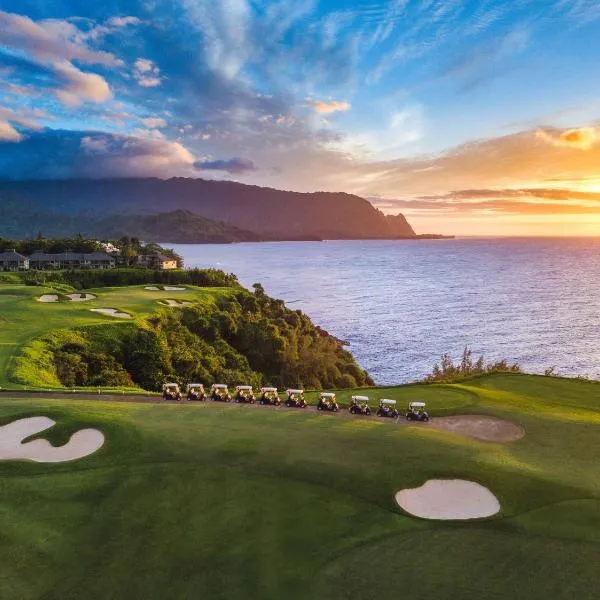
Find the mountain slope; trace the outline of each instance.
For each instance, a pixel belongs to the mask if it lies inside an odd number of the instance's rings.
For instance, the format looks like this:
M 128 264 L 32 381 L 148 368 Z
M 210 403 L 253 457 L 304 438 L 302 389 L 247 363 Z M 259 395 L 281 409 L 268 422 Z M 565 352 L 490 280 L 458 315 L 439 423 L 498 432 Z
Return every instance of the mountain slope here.
M 306 194 L 247 185 L 231 182 L 196 179 L 175 178 L 170 180 L 150 179 L 75 180 L 46 181 L 0 182 L 0 197 L 15 196 L 46 210 L 50 207 L 53 212 L 65 216 L 79 215 L 96 218 L 117 215 L 153 215 L 179 210 L 186 210 L 209 219 L 223 222 L 238 228 L 255 232 L 262 238 L 275 239 L 370 239 L 413 238 L 416 234 L 403 216 L 387 217 L 363 198 L 351 194 L 320 192 Z
M 134 236 L 146 241 L 178 243 L 213 243 L 254 242 L 261 241 L 261 237 L 255 233 L 241 229 L 223 222 L 211 220 L 193 213 L 187 210 L 178 210 L 157 215 L 110 217 L 92 226 L 90 233 L 99 237 L 115 239 L 127 235 Z

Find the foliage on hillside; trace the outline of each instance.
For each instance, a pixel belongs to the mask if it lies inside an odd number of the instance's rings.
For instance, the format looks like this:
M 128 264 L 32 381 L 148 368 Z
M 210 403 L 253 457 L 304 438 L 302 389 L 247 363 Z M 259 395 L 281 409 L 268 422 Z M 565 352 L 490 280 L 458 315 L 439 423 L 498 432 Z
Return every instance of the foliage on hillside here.
M 424 381 L 429 382 L 450 382 L 478 375 L 493 373 L 521 373 L 521 369 L 518 363 L 510 364 L 506 359 L 494 362 L 486 362 L 483 354 L 474 362 L 471 348 L 467 346 L 464 349 L 460 362 L 455 364 L 449 353 L 442 355 L 440 362 L 435 364 L 431 373 L 426 377 Z
M 313 324 L 302 312 L 289 310 L 282 301 L 269 298 L 257 284 L 253 294 L 241 288 L 230 296 L 195 304 L 180 310 L 162 310 L 149 318 L 140 327 L 111 325 L 87 327 L 76 331 L 54 331 L 29 347 L 28 364 L 42 374 L 44 381 L 69 386 L 121 386 L 136 385 L 149 390 L 158 390 L 167 381 L 239 384 L 289 386 L 315 389 L 328 388 L 353 388 L 374 384 L 367 373 L 360 368 L 338 340 Z

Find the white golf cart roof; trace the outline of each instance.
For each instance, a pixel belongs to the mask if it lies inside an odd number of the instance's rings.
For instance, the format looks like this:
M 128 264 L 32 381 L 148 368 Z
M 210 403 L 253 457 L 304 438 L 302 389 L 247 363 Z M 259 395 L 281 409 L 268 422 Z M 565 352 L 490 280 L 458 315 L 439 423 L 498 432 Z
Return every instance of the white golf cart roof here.
M 277 392 L 277 388 L 273 387 L 263 387 L 262 389 L 261 387 L 261 392 Z
M 175 383 L 165 383 L 163 386 L 163 388 L 175 387 L 179 387 L 179 384 Z
M 226 384 L 212 384 L 212 387 L 216 389 L 227 389 L 228 387 L 228 385 Z
M 287 389 L 286 392 L 288 394 L 303 394 L 304 392 L 304 390 L 300 389 Z
M 390 399 L 381 399 L 380 402 L 382 404 L 390 405 L 394 405 L 397 403 L 396 400 Z
M 426 406 L 427 405 L 423 402 L 410 402 L 409 407 L 422 408 Z
M 320 395 L 321 397 L 326 398 L 335 398 L 335 393 L 327 392 L 322 392 Z
M 189 383 L 187 386 L 188 389 L 195 388 L 203 387 L 203 384 L 199 383 Z
M 352 396 L 352 400 L 354 400 L 362 402 L 368 402 L 369 400 L 368 396 L 355 395 L 357 396 Z
M 239 391 L 252 391 L 253 387 L 252 386 L 245 385 L 241 385 L 236 387 L 236 389 Z

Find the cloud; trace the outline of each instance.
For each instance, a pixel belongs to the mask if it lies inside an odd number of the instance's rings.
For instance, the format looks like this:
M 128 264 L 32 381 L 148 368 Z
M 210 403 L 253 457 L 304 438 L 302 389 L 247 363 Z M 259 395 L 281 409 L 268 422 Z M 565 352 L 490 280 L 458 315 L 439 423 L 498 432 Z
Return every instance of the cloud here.
M 161 83 L 160 70 L 151 60 L 143 58 L 138 58 L 134 64 L 134 76 L 140 86 L 145 87 L 158 87 Z
M 51 19 L 35 21 L 26 16 L 0 11 L 0 45 L 5 47 L 8 64 L 19 65 L 26 72 L 37 71 L 41 76 L 35 81 L 43 86 L 59 87 L 55 91 L 56 96 L 64 105 L 77 106 L 86 101 L 103 102 L 112 97 L 110 86 L 100 74 L 83 72 L 72 62 L 107 67 L 118 67 L 125 64 L 111 53 L 90 48 L 86 41 L 88 36 L 73 23 L 65 20 Z M 14 89 L 23 95 L 23 87 L 13 83 Z M 22 75 L 21 70 L 16 75 Z
M 59 78 L 64 82 L 64 86 L 55 92 L 58 99 L 66 105 L 73 107 L 78 106 L 87 100 L 98 103 L 102 103 L 112 98 L 112 92 L 110 87 L 104 78 L 94 73 L 84 73 L 70 63 L 66 62 L 54 64 L 54 71 Z
M 107 25 L 114 27 L 125 27 L 131 25 L 137 25 L 141 23 L 141 21 L 139 18 L 132 16 L 122 16 L 118 17 L 112 17 L 107 20 Z
M 152 129 L 157 128 L 163 128 L 167 126 L 167 122 L 163 118 L 157 117 L 150 117 L 148 118 L 144 118 L 141 120 L 147 127 Z
M 168 177 L 176 175 L 193 176 L 195 156 L 180 143 L 163 140 L 138 138 L 128 135 L 120 135 L 87 131 L 45 130 L 38 132 L 29 131 L 19 144 L 0 142 L 0 177 L 8 179 L 29 179 L 131 177 Z
M 122 66 L 123 62 L 111 53 L 92 49 L 85 43 L 85 34 L 72 22 L 64 20 L 50 19 L 35 21 L 26 16 L 0 11 L 0 44 L 24 53 L 44 64 L 75 60 L 84 64 L 96 64 L 113 67 Z
M 482 213 L 489 214 L 538 215 L 554 215 L 600 214 L 600 193 L 584 192 L 575 190 L 524 188 L 520 189 L 492 190 L 462 190 L 440 195 L 415 198 L 393 199 L 371 198 L 370 200 L 380 209 L 409 211 L 413 213 L 464 214 Z
M 541 129 L 536 132 L 537 136 L 541 139 L 555 146 L 583 150 L 588 150 L 596 143 L 597 139 L 596 129 L 589 127 L 582 127 L 584 128 L 571 129 L 560 132 L 552 131 Z
M 41 109 L 31 109 L 24 107 L 12 108 L 0 106 L 0 121 L 16 123 L 26 128 L 40 130 L 43 126 L 39 123 L 39 119 L 48 118 L 47 113 Z
M 257 170 L 256 165 L 249 159 L 235 157 L 227 160 L 201 161 L 194 162 L 194 167 L 199 170 L 225 171 L 231 174 L 243 174 L 247 172 Z
M 314 100 L 309 100 L 310 104 L 313 106 L 315 111 L 321 114 L 329 114 L 334 112 L 343 111 L 347 111 L 351 109 L 351 104 L 346 101 L 328 100 L 330 101 Z
M 9 122 L 0 119 L 0 142 L 20 142 L 23 138 L 22 134 L 17 131 Z

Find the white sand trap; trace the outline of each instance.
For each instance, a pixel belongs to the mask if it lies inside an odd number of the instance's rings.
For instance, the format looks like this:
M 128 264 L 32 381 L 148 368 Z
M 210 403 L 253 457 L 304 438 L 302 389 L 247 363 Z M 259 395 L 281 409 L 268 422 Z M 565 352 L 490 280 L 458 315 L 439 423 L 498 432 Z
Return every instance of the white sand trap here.
M 438 417 L 433 419 L 425 425 L 430 427 L 444 430 L 475 439 L 488 442 L 500 442 L 504 443 L 520 440 L 525 434 L 524 429 L 520 426 L 509 421 L 494 417 L 483 415 L 458 415 L 460 416 Z
M 95 429 L 84 429 L 74 433 L 68 443 L 59 447 L 54 447 L 47 440 L 37 439 L 23 444 L 22 440 L 46 430 L 55 425 L 55 421 L 46 417 L 31 417 L 17 420 L 0 428 L 0 460 L 10 460 L 21 459 L 44 463 L 65 462 L 80 459 L 92 454 L 102 447 L 105 441 L 103 433 Z
M 71 301 L 76 302 L 80 302 L 92 300 L 96 298 L 96 296 L 91 294 L 68 294 L 67 296 Z
M 45 294 L 47 295 L 45 295 L 40 296 L 37 300 L 40 302 L 46 303 L 53 302 L 58 302 L 58 295 Z
M 180 301 L 169 299 L 164 299 L 163 303 L 171 307 L 178 307 L 191 306 L 192 304 L 191 302 L 185 301 Z
M 144 289 L 151 291 L 160 291 L 160 289 L 158 287 L 154 286 L 146 286 Z
M 131 318 L 131 315 L 127 313 L 119 311 L 119 310 L 111 308 L 99 308 L 95 309 L 90 309 L 90 311 L 99 313 L 118 318 L 126 319 Z
M 178 287 L 168 286 L 164 286 L 164 288 L 162 288 L 166 291 L 183 291 L 187 288 L 183 287 Z
M 500 512 L 500 504 L 495 495 L 487 488 L 475 482 L 457 479 L 441 480 L 436 479 L 427 481 L 422 487 L 400 490 L 395 497 L 398 505 L 407 512 L 415 516 L 427 519 L 448 520 L 466 520 L 492 516 Z

